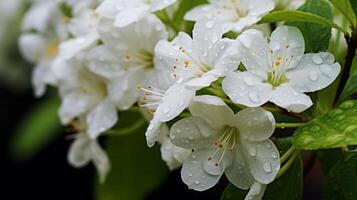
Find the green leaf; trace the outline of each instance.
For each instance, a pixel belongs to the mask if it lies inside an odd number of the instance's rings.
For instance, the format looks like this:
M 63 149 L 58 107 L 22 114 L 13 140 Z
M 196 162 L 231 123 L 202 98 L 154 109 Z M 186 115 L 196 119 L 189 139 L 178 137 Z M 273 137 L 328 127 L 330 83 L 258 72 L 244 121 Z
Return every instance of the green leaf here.
M 112 137 L 108 141 L 106 150 L 111 161 L 112 165 L 112 169 L 104 185 L 98 185 L 97 190 L 97 199 L 102 200 L 141 200 L 156 189 L 166 178 L 168 173 L 167 167 L 160 157 L 158 146 L 152 149 L 148 148 L 146 144 L 144 132 L 145 132 L 145 126 L 142 126 L 141 128 L 130 134 L 120 135 Z M 126 112 L 124 113 L 120 113 L 120 116 L 126 116 L 120 122 L 121 126 L 125 127 L 129 124 L 135 124 L 138 120 L 142 120 L 142 117 L 138 114 Z
M 357 145 L 357 100 L 352 100 L 343 103 L 338 109 L 333 110 L 314 119 L 307 124 L 307 125 L 296 130 L 293 140 L 293 144 L 298 148 L 309 150 L 324 149 L 344 147 L 350 145 Z
M 355 56 L 353 61 L 349 78 L 347 81 L 345 86 L 340 96 L 339 101 L 340 102 L 341 102 L 348 99 L 349 98 L 354 94 L 357 92 L 357 56 Z
M 355 0 L 350 0 L 350 2 L 355 14 L 356 17 L 357 15 L 357 1 Z
M 356 19 L 355 14 L 353 10 L 352 6 L 349 0 L 329 0 L 346 18 L 351 24 L 354 27 L 356 27 Z
M 327 183 L 325 189 L 325 199 L 338 200 L 357 200 L 357 192 L 356 188 L 357 180 L 357 156 L 355 152 L 350 159 L 343 160 L 339 161 L 329 172 L 327 178 Z
M 51 142 L 58 137 L 61 131 L 59 131 L 60 127 L 59 121 L 57 113 L 59 106 L 59 102 L 57 98 L 48 98 L 41 102 L 29 112 L 18 126 L 17 130 L 15 132 L 12 142 L 11 150 L 15 159 L 22 161 L 30 159 Z
M 262 18 L 262 19 L 259 23 L 259 24 L 264 23 L 272 23 L 284 21 L 287 22 L 309 22 L 318 24 L 337 29 L 338 30 L 342 32 L 347 34 L 348 32 L 330 20 L 328 20 L 318 15 L 310 13 L 299 11 L 289 10 L 286 10 L 282 11 L 276 11 L 269 14 Z
M 331 36 L 331 27 L 329 27 L 317 24 L 305 22 L 296 22 L 288 24 L 298 27 L 301 31 L 304 37 L 305 41 L 305 52 L 319 52 L 324 51 L 328 49 Z M 303 6 L 298 9 L 301 11 L 317 15 L 326 19 L 332 22 L 333 16 L 332 10 L 330 5 L 327 1 L 323 0 L 308 0 Z
M 276 200 L 278 196 L 280 200 L 299 200 L 302 198 L 303 176 L 302 177 L 303 169 L 303 162 L 300 156 L 299 156 L 285 174 L 270 184 L 268 186 L 263 197 L 263 200 Z M 243 200 L 248 192 L 249 191 L 242 190 L 236 187 L 232 184 L 229 184 L 221 196 L 221 200 Z M 291 144 L 290 139 L 282 139 L 277 142 L 277 145 L 281 154 L 287 150 Z

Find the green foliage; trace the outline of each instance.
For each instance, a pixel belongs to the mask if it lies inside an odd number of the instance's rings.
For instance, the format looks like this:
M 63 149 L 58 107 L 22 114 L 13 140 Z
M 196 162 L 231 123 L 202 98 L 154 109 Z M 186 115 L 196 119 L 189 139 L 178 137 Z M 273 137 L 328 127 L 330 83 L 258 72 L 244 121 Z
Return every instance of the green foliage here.
M 351 2 L 350 4 L 349 0 L 329 0 L 346 18 L 351 24 L 354 28 L 357 24 L 355 14 L 352 7 Z
M 357 57 L 356 55 L 353 61 L 351 70 L 350 75 L 348 81 L 347 81 L 343 91 L 342 92 L 340 96 L 339 102 L 346 100 L 351 97 L 351 96 L 357 92 Z
M 305 50 L 307 53 L 314 52 L 318 52 L 325 51 L 329 47 L 329 43 L 331 36 L 331 27 L 323 26 L 323 25 L 306 22 L 295 22 L 288 24 L 298 27 L 301 31 L 304 37 L 305 41 Z M 327 1 L 323 0 L 308 0 L 303 6 L 298 9 L 301 11 L 321 16 L 327 20 L 332 21 L 333 17 L 332 9 L 330 5 Z
M 263 197 L 263 200 L 273 200 L 277 199 L 277 195 L 279 196 L 279 200 L 299 200 L 302 198 L 303 176 L 302 177 L 303 169 L 303 162 L 300 156 L 294 161 L 294 164 L 290 167 L 286 173 L 267 186 L 267 188 Z M 240 189 L 231 184 L 229 184 L 221 196 L 221 200 L 243 200 L 248 192 Z M 291 143 L 289 139 L 280 139 L 277 143 L 280 153 L 282 154 L 290 147 Z
M 46 99 L 32 109 L 19 124 L 14 136 L 13 141 L 11 148 L 14 158 L 21 161 L 30 159 L 52 141 L 59 136 L 60 131 L 59 130 L 60 128 L 59 119 L 57 115 L 57 111 L 59 107 L 59 102 L 57 98 L 50 98 Z
M 356 188 L 357 178 L 357 156 L 355 152 L 348 157 L 351 157 L 344 160 L 341 160 L 332 168 L 328 174 L 327 179 L 328 177 L 327 183 L 325 189 L 325 198 L 332 200 L 357 200 L 357 192 Z
M 293 140 L 293 144 L 298 148 L 309 150 L 324 149 L 333 148 L 344 147 L 348 145 L 357 145 L 357 100 L 352 100 L 343 103 L 338 109 L 333 110 L 314 119 L 307 124 L 307 125 L 296 130 Z
M 262 18 L 262 20 L 258 23 L 272 23 L 284 21 L 287 22 L 307 22 L 314 23 L 329 27 L 334 28 L 342 32 L 346 33 L 348 32 L 330 20 L 328 20 L 318 15 L 310 13 L 299 11 L 289 10 L 285 10 L 283 11 L 276 11 L 269 14 Z
M 106 150 L 111 161 L 112 165 L 112 169 L 104 185 L 98 185 L 97 190 L 97 199 L 102 200 L 141 200 L 156 189 L 165 179 L 168 172 L 164 162 L 160 159 L 160 153 L 157 147 L 152 149 L 147 147 L 144 134 L 145 130 L 145 125 L 130 134 L 119 135 L 112 137 L 108 141 Z M 122 127 L 131 126 L 130 123 L 134 124 L 142 119 L 138 113 L 128 112 L 120 114 L 120 123 Z
M 357 1 L 355 0 L 350 0 L 350 2 L 355 14 L 356 17 L 357 15 Z

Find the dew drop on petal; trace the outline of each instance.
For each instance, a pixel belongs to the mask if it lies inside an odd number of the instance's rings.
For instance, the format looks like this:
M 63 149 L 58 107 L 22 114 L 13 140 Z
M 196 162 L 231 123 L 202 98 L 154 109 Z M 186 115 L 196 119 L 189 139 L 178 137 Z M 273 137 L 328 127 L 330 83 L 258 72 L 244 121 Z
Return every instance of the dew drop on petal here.
M 318 77 L 317 73 L 313 72 L 310 72 L 309 76 L 310 80 L 315 81 L 316 81 Z
M 249 99 L 254 103 L 259 103 L 260 99 L 259 95 L 255 92 L 250 92 L 248 95 Z
M 278 158 L 278 156 L 276 152 L 272 152 L 272 158 L 274 159 Z
M 214 26 L 214 21 L 208 21 L 206 22 L 206 26 L 209 30 L 210 29 Z
M 267 162 L 263 164 L 263 168 L 265 172 L 270 173 L 272 170 L 270 162 Z
M 319 65 L 323 63 L 323 60 L 320 55 L 316 54 L 315 53 L 312 57 L 312 60 L 314 63 Z
M 248 150 L 250 155 L 252 156 L 256 156 L 257 151 L 256 148 L 252 147 L 253 148 L 249 148 L 249 150 Z
M 216 166 L 214 162 L 212 160 L 208 161 L 208 160 L 204 163 L 203 167 L 205 171 L 206 172 L 211 175 L 220 175 L 222 173 L 222 169 L 220 165 Z

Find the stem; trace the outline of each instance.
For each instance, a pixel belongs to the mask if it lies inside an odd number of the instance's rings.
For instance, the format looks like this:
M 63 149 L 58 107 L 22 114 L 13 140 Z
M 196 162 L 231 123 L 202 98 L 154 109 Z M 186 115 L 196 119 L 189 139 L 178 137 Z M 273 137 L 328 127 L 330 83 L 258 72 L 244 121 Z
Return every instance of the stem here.
M 334 104 L 336 107 L 336 105 L 338 102 L 338 100 L 342 92 L 349 77 L 350 72 L 357 47 L 357 32 L 355 31 L 354 30 L 351 37 L 346 36 L 345 35 L 348 46 L 348 50 L 347 53 L 346 60 L 341 77 L 340 82 L 338 87 Z
M 284 163 L 291 155 L 292 154 L 294 153 L 296 149 L 294 148 L 296 147 L 292 146 L 282 155 L 284 156 L 281 156 L 280 161 L 282 163 Z
M 305 123 L 276 123 L 275 126 L 277 128 L 283 128 L 281 129 L 286 128 L 294 128 L 301 127 L 307 124 Z
M 296 159 L 296 158 L 300 153 L 300 151 L 296 151 L 283 166 L 279 171 L 275 179 L 278 179 L 279 178 L 287 172 L 287 171 L 293 164 Z
M 173 22 L 169 16 L 166 10 L 165 10 L 161 13 L 163 13 L 163 17 L 165 18 L 164 22 L 172 28 L 177 35 L 180 31 L 180 30 Z

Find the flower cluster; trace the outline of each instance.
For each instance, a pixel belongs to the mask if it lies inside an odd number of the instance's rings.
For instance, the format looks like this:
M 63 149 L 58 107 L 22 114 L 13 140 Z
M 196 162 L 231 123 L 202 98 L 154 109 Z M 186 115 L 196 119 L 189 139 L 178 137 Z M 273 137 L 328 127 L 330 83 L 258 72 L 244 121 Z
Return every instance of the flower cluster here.
M 275 129 L 274 115 L 262 106 L 270 102 L 289 112 L 300 113 L 312 106 L 313 102 L 307 93 L 323 89 L 332 83 L 341 70 L 333 55 L 327 52 L 305 54 L 305 41 L 299 29 L 291 26 L 280 26 L 273 30 L 268 40 L 263 32 L 252 27 L 265 15 L 275 8 L 274 0 L 212 0 L 189 11 L 184 16 L 185 20 L 195 22 L 192 32 L 186 32 L 166 22 L 172 20 L 172 13 L 181 1 L 171 0 L 63 0 L 57 1 L 35 0 L 23 21 L 23 33 L 19 42 L 24 57 L 36 65 L 32 80 L 36 96 L 44 96 L 46 85 L 57 86 L 62 102 L 59 113 L 62 124 L 72 126 L 77 133 L 67 158 L 74 167 L 81 167 L 92 161 L 95 165 L 103 182 L 110 168 L 109 159 L 96 139 L 120 122 L 117 112 L 127 110 L 137 104 L 143 109 L 150 122 L 145 134 L 148 146 L 152 147 L 157 142 L 161 144 L 162 157 L 172 170 L 182 166 L 182 179 L 191 189 L 202 191 L 213 187 L 224 173 L 232 184 L 242 189 L 250 189 L 247 199 L 261 199 L 267 184 L 272 183 L 280 168 L 280 157 L 278 149 L 270 139 Z M 240 107 L 238 112 L 232 111 L 231 102 Z M 238 37 L 226 37 L 228 32 L 235 32 Z M 180 118 L 170 127 L 165 123 Z

